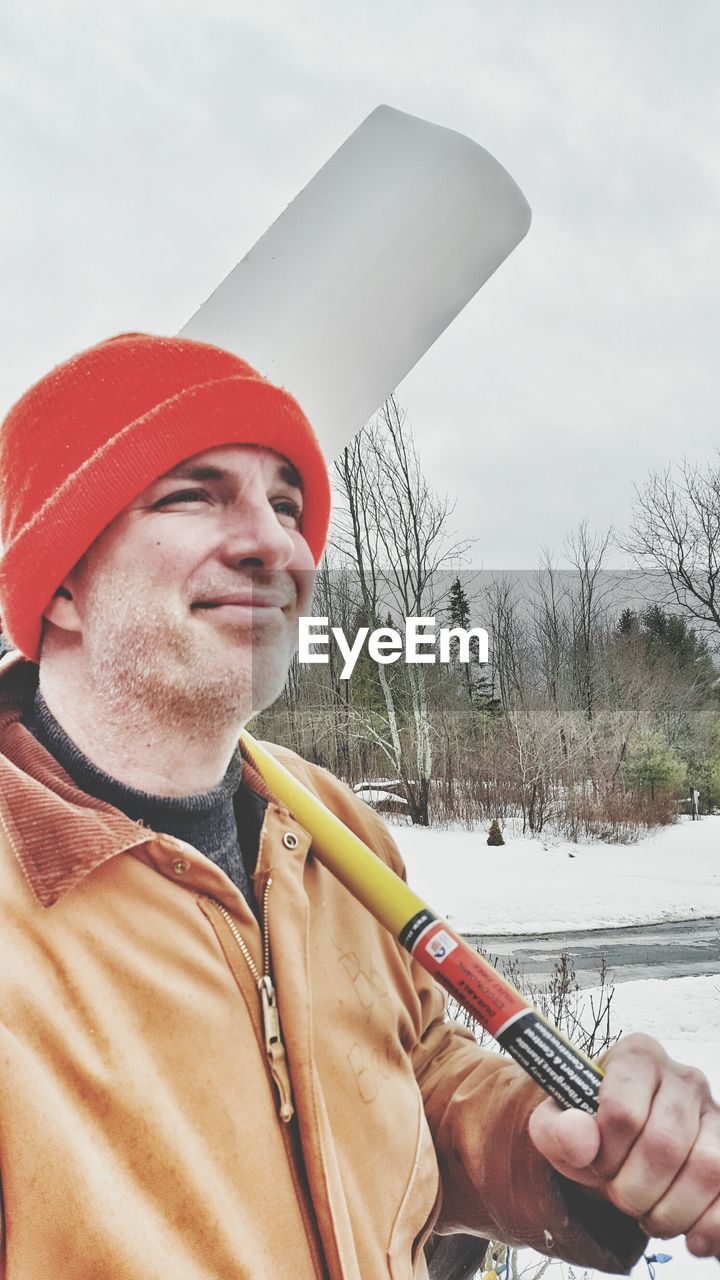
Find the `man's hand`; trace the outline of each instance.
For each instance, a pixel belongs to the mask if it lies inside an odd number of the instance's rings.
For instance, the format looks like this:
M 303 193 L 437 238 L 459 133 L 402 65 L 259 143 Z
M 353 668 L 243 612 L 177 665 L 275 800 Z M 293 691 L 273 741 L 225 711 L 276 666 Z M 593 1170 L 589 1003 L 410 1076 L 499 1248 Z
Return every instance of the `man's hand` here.
M 556 1170 L 564 1176 L 603 1195 L 622 1211 L 638 1220 L 647 1234 L 665 1239 L 684 1233 L 690 1251 L 700 1257 L 720 1253 L 720 1106 L 713 1100 L 707 1079 L 700 1071 L 673 1061 L 656 1040 L 640 1033 L 621 1038 L 602 1063 L 605 1076 L 600 1088 L 600 1106 L 596 1118 L 581 1111 L 563 1111 L 550 1099 L 540 1104 L 530 1118 L 530 1135 L 535 1146 Z

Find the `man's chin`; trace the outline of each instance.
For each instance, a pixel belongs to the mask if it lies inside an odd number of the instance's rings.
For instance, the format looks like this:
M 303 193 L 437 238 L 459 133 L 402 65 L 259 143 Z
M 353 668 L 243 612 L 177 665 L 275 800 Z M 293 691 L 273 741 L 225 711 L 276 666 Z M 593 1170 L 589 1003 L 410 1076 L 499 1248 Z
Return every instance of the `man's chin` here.
M 251 675 L 251 691 L 252 715 L 257 714 L 269 708 L 281 695 L 286 685 L 289 661 L 287 665 L 268 667 L 260 663 L 254 663 Z
M 244 699 L 249 698 L 246 712 L 254 714 L 269 707 L 281 694 L 285 686 L 294 649 L 289 643 L 286 624 L 271 639 L 266 626 L 259 633 L 231 631 L 222 626 L 211 643 L 203 644 L 197 658 L 199 687 L 213 685 L 230 693 L 235 687 Z

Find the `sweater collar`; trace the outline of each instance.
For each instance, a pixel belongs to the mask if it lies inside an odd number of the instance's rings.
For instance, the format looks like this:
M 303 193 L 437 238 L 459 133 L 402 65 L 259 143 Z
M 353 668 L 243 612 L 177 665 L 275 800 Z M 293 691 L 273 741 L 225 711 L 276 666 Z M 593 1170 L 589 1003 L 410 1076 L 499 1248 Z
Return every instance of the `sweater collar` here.
M 239 750 L 235 749 L 223 779 L 213 788 L 187 795 L 158 795 L 129 786 L 100 769 L 79 749 L 53 715 L 38 688 L 30 713 L 23 716 L 23 722 L 37 740 L 57 761 L 74 782 L 85 792 L 108 803 L 131 819 L 155 831 L 160 831 L 191 844 L 213 859 L 214 853 L 238 838 L 234 801 L 241 782 L 242 765 Z
M 23 711 L 32 703 L 38 684 L 38 667 L 16 651 L 0 659 L 0 822 L 35 898 L 47 908 L 82 881 L 88 874 L 110 858 L 144 844 L 156 834 L 109 803 L 86 793 L 22 723 Z M 274 799 L 242 744 L 243 783 L 269 802 Z

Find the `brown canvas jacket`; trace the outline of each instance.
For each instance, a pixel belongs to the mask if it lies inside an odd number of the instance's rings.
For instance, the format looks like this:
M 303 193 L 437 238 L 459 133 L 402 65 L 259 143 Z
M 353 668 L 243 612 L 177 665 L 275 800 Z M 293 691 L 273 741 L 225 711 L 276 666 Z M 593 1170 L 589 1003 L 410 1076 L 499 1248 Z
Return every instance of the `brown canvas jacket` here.
M 38 668 L 11 654 L 0 663 L 0 1169 L 4 1214 L 0 1276 L 9 1280 L 310 1280 L 418 1280 L 427 1275 L 421 1246 L 434 1224 L 533 1245 L 594 1266 L 625 1271 L 644 1246 L 641 1232 L 613 1210 L 589 1231 L 569 1211 L 558 1181 L 529 1143 L 526 1120 L 541 1095 L 514 1063 L 478 1049 L 469 1033 L 444 1020 L 442 995 L 434 984 L 313 856 L 309 836 L 271 796 L 247 759 L 244 780 L 268 799 L 254 884 L 265 911 L 265 935 L 232 882 L 195 848 L 140 825 L 81 791 L 20 723 L 22 700 L 31 697 Z M 283 761 L 391 865 L 402 871 L 397 849 L 379 818 L 330 775 L 283 750 Z M 259 978 L 269 971 L 274 981 L 286 1056 L 263 1023 Z

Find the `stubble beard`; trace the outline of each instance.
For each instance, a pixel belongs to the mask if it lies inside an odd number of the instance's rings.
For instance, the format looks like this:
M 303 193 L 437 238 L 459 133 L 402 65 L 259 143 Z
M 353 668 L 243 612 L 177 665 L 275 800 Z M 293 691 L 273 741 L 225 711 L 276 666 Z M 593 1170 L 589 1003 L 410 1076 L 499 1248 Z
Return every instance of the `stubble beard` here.
M 252 714 L 252 678 L 250 640 L 246 649 L 238 649 L 235 663 L 219 654 L 217 645 L 204 646 L 200 635 L 159 609 L 128 603 L 119 611 L 115 596 L 115 608 L 97 603 L 92 626 L 88 628 L 89 675 L 97 699 L 114 722 L 174 726 L 185 735 L 217 734 L 235 725 L 239 729 Z
M 293 646 L 284 625 L 279 629 L 259 623 L 242 638 L 231 639 L 223 628 L 188 616 L 181 602 L 174 609 L 163 604 L 163 591 L 145 593 L 142 602 L 136 596 L 137 583 L 130 574 L 120 573 L 100 577 L 86 600 L 86 632 L 89 676 L 97 702 L 113 722 L 137 727 L 172 726 L 187 737 L 212 736 L 240 728 L 253 714 L 266 708 L 278 697 L 284 686 Z

